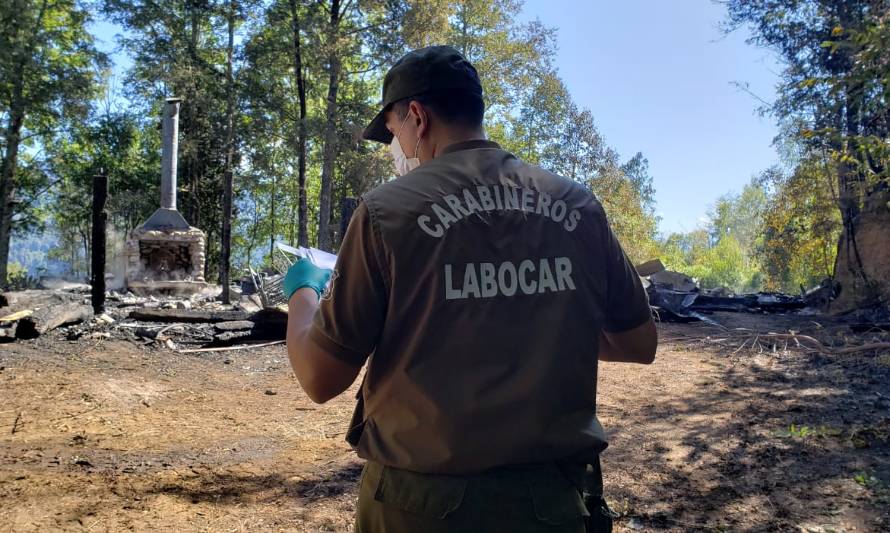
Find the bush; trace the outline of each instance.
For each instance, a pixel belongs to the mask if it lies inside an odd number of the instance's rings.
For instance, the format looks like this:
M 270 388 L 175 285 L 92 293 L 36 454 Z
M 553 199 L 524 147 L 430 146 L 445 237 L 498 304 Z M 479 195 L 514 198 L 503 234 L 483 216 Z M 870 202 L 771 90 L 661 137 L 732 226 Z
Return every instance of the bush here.
M 6 290 L 20 290 L 37 288 L 39 280 L 35 277 L 30 275 L 24 266 L 17 262 L 9 262 L 7 268 L 7 282 L 5 286 Z

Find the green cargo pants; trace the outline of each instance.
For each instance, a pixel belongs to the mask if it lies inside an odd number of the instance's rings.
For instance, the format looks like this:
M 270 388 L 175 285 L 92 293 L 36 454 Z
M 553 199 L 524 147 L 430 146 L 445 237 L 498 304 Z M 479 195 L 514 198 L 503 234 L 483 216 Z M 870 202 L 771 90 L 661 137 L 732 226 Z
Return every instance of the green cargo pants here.
M 477 475 L 463 476 L 428 475 L 387 467 L 369 461 L 362 472 L 356 521 L 356 533 L 429 533 L 450 532 L 495 533 L 510 532 L 585 533 L 584 517 L 588 514 L 577 488 L 556 464 L 548 464 L 503 468 Z

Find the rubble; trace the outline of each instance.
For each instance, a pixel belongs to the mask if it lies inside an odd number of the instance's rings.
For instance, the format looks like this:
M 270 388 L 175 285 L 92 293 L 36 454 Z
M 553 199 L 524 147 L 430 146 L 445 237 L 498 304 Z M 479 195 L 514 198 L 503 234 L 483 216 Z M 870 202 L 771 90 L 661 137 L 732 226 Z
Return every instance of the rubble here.
M 683 292 L 689 292 L 698 291 L 698 287 L 694 280 L 687 275 L 677 272 L 667 270 L 663 270 L 649 276 L 649 280 L 652 284 L 660 287 L 666 289 Z
M 76 302 L 81 303 L 89 302 L 87 297 L 83 294 L 77 292 L 53 289 L 47 290 L 33 289 L 29 290 L 0 293 L 0 311 L 4 314 L 23 310 L 30 309 L 35 309 L 59 304 Z
M 754 294 L 736 294 L 724 287 L 707 290 L 700 288 L 694 279 L 684 273 L 667 270 L 660 260 L 654 259 L 636 267 L 649 296 L 650 304 L 659 320 L 679 322 L 701 321 L 718 324 L 705 315 L 715 312 L 782 313 L 803 311 L 807 314 L 812 314 L 816 303 L 827 296 L 824 290 L 832 290 L 821 288 L 814 290 L 811 297 L 762 292 Z
M 60 290 L 26 290 L 0 293 L 0 340 L 7 342 L 16 339 L 30 339 L 65 325 L 81 322 L 92 317 L 93 313 L 87 297 L 80 293 Z
M 178 350 L 227 346 L 236 342 L 241 343 L 284 340 L 286 331 L 287 314 L 284 308 L 264 308 L 258 294 L 242 295 L 234 305 L 224 305 L 217 300 L 219 289 L 208 289 L 192 295 L 152 295 L 138 296 L 130 292 L 107 292 L 104 313 L 93 315 L 88 294 L 79 286 L 72 285 L 72 290 L 35 290 L 0 293 L 0 342 L 33 339 L 57 330 L 59 337 L 69 340 L 88 339 L 114 339 Z M 236 288 L 232 292 L 237 298 L 242 292 Z

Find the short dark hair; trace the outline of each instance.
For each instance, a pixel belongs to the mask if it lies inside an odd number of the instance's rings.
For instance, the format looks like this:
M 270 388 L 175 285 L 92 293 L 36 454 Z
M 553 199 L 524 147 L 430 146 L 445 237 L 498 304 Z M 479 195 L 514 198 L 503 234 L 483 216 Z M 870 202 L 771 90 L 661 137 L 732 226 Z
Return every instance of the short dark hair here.
M 410 102 L 415 101 L 428 108 L 440 119 L 448 124 L 472 128 L 476 128 L 482 126 L 485 108 L 483 98 L 479 95 L 468 91 L 458 90 L 445 90 L 427 93 L 403 99 L 393 103 L 392 108 L 401 120 L 406 116 Z

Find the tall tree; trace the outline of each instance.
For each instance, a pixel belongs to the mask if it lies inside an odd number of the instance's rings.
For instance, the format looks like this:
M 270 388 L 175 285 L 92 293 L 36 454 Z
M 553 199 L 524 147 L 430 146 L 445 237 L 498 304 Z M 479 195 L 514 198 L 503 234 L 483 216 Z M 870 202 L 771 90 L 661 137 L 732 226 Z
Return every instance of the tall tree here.
M 126 232 L 141 222 L 157 208 L 158 186 L 156 177 L 159 164 L 159 144 L 146 134 L 146 124 L 130 114 L 119 110 L 102 113 L 95 113 L 54 136 L 52 142 L 44 148 L 45 160 L 43 168 L 52 186 L 48 198 L 34 198 L 35 203 L 52 227 L 58 243 L 53 253 L 70 259 L 70 273 L 78 275 L 85 272 L 91 247 L 90 224 L 91 182 L 96 174 L 103 173 L 108 177 L 111 194 L 107 205 L 110 227 Z
M 712 240 L 716 242 L 725 237 L 731 235 L 736 239 L 744 253 L 748 256 L 753 256 L 762 232 L 763 217 L 769 203 L 768 192 L 760 179 L 754 179 L 745 186 L 740 194 L 728 194 L 718 199 L 710 215 L 710 221 Z M 773 175 L 767 172 L 767 176 Z
M 297 0 L 289 0 L 292 35 L 292 42 L 293 72 L 297 87 L 297 92 L 299 111 L 296 141 L 296 147 L 298 162 L 298 214 L 299 226 L 297 243 L 301 246 L 305 247 L 309 245 L 308 232 L 308 218 L 306 180 L 306 164 L 308 136 L 307 131 L 307 102 L 306 81 L 304 72 L 302 44 L 303 38 L 301 27 L 303 18 L 301 15 Z
M 650 213 L 654 213 L 656 200 L 653 178 L 649 173 L 649 163 L 647 158 L 639 151 L 629 160 L 621 166 L 621 170 L 631 182 L 640 197 L 642 203 L 645 210 Z
M 833 276 L 838 238 L 841 232 L 841 216 L 837 209 L 832 186 L 835 180 L 833 163 L 822 158 L 809 157 L 801 161 L 789 174 L 774 169 L 766 173 L 761 180 L 773 190 L 764 207 L 761 228 L 761 240 L 756 249 L 765 277 L 765 287 L 769 290 L 777 290 L 796 293 L 801 287 L 810 288 Z
M 342 65 L 340 36 L 342 19 L 341 4 L 339 0 L 331 0 L 329 10 L 329 18 L 326 43 L 327 55 L 328 84 L 325 115 L 327 118 L 325 128 L 321 181 L 319 196 L 318 248 L 326 250 L 330 250 L 332 234 L 330 230 L 331 208 L 335 161 L 337 153 L 338 95 Z M 346 2 L 347 9 L 351 2 Z
M 890 133 L 889 90 L 886 81 L 890 68 L 886 60 L 887 26 L 890 0 L 799 0 L 792 2 L 773 0 L 728 0 L 729 30 L 747 24 L 753 31 L 751 42 L 776 50 L 784 64 L 778 99 L 771 109 L 779 119 L 798 126 L 792 134 L 816 154 L 825 153 L 832 159 L 837 205 L 844 227 L 839 239 L 835 274 L 843 283 L 843 293 L 848 305 L 874 302 L 882 297 L 890 300 L 890 265 L 877 264 L 886 260 L 859 245 L 861 233 L 870 240 L 878 235 L 883 222 L 880 210 L 863 210 L 868 205 L 882 205 L 882 201 L 868 202 L 869 196 L 881 195 L 890 174 L 890 151 L 886 148 Z
M 10 240 L 18 207 L 17 196 L 19 156 L 23 143 L 39 145 L 45 141 L 46 136 L 87 113 L 90 100 L 95 94 L 100 70 L 107 62 L 107 58 L 95 49 L 93 39 L 86 29 L 90 16 L 88 9 L 76 0 L 9 0 L 0 7 L 0 114 L 4 119 L 2 161 L 0 165 L 0 287 L 6 282 Z
M 224 178 L 223 189 L 220 267 L 221 301 L 228 304 L 230 300 L 230 269 L 232 240 L 231 235 L 233 212 L 233 199 L 235 152 L 235 107 L 236 91 L 233 67 L 235 46 L 234 41 L 236 20 L 238 7 L 235 0 L 229 0 L 226 12 L 227 41 L 226 52 L 226 109 L 225 116 L 226 124 L 225 159 L 223 168 Z
M 103 0 L 104 11 L 127 31 L 118 39 L 134 60 L 127 78 L 130 98 L 146 116 L 157 116 L 165 98 L 175 96 L 183 98 L 180 116 L 179 181 L 187 191 L 178 203 L 187 221 L 207 233 L 207 260 L 205 264 L 205 278 L 212 278 L 220 257 L 221 204 L 226 160 L 226 90 L 227 0 L 189 0 L 182 2 L 175 0 Z

